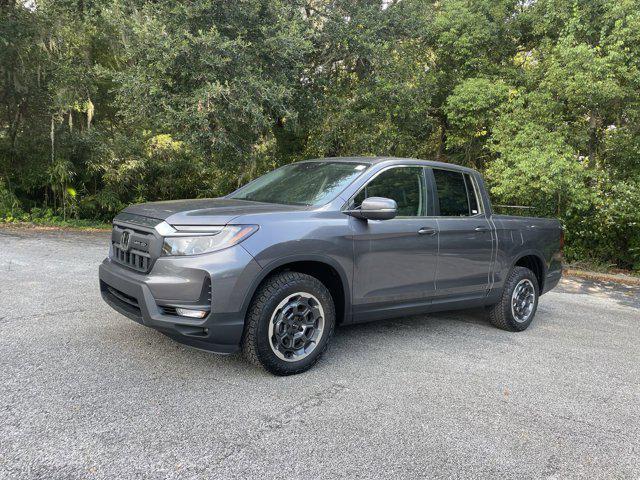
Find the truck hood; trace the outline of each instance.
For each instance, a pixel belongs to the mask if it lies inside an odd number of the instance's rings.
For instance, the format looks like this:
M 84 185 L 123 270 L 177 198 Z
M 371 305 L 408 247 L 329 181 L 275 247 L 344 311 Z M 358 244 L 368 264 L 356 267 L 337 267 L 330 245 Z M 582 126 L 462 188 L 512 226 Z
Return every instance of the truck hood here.
M 215 198 L 213 199 L 195 199 L 154 202 L 132 205 L 126 208 L 123 212 L 166 221 L 171 225 L 226 225 L 242 215 L 306 210 L 308 207 L 302 206 L 272 204 L 225 198 Z

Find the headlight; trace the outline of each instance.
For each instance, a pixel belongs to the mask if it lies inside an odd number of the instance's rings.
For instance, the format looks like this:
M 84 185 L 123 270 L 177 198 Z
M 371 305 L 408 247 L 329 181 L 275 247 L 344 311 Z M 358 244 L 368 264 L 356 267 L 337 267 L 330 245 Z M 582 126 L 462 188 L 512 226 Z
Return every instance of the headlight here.
M 217 232 L 218 233 L 197 233 L 197 227 L 190 227 L 183 230 L 178 226 L 176 226 L 174 232 L 164 238 L 162 253 L 165 256 L 176 256 L 195 255 L 208 253 L 230 247 L 239 243 L 247 238 L 258 230 L 258 226 L 254 225 L 235 225 L 233 226 L 217 227 Z M 204 227 L 202 230 L 209 232 L 216 230 L 212 227 Z

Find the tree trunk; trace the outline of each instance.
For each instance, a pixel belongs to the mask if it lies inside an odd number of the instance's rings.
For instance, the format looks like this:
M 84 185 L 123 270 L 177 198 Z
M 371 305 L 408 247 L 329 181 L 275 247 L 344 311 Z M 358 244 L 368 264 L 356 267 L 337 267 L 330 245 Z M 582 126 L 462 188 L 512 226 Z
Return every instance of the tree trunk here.
M 592 113 L 589 117 L 589 131 L 588 154 L 588 165 L 591 170 L 595 169 L 597 165 L 597 159 L 596 157 L 598 144 L 597 125 L 597 120 L 596 116 Z
M 55 164 L 54 163 L 55 143 L 55 132 L 54 117 L 52 114 L 51 119 L 50 135 L 51 149 L 51 165 Z
M 436 161 L 443 161 L 445 154 L 446 150 L 447 130 L 447 124 L 445 116 L 438 116 L 439 124 L 439 139 L 437 148 L 436 153 Z

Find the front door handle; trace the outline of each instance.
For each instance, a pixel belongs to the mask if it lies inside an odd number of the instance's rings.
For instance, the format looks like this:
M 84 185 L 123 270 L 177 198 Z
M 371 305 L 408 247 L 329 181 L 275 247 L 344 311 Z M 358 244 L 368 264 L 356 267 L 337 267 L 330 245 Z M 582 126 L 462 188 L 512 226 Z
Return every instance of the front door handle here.
M 474 229 L 477 232 L 485 232 L 489 231 L 489 229 L 488 227 L 478 226 Z
M 431 236 L 436 234 L 437 232 L 438 231 L 434 228 L 423 227 L 418 230 L 418 234 L 421 235 L 427 235 Z

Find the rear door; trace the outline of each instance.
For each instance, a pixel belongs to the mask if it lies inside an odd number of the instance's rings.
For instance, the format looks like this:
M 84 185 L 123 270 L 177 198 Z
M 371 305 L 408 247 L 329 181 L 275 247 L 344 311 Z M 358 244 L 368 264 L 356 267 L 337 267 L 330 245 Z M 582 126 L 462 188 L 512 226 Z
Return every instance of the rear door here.
M 428 177 L 431 181 L 436 195 L 435 204 L 439 235 L 439 251 L 436 278 L 436 298 L 434 302 L 443 302 L 483 297 L 486 293 L 489 283 L 494 241 L 490 223 L 484 211 L 478 185 L 473 176 L 466 172 L 431 167 L 428 171 Z
M 432 195 L 427 195 L 425 170 L 423 166 L 409 165 L 390 167 L 378 173 L 351 200 L 351 208 L 357 208 L 365 198 L 376 196 L 394 199 L 398 206 L 397 218 L 381 221 L 350 218 L 354 241 L 353 315 L 355 321 L 370 320 L 392 316 L 399 314 L 424 311 L 434 293 L 438 243 L 437 234 L 437 221 L 433 215 Z

